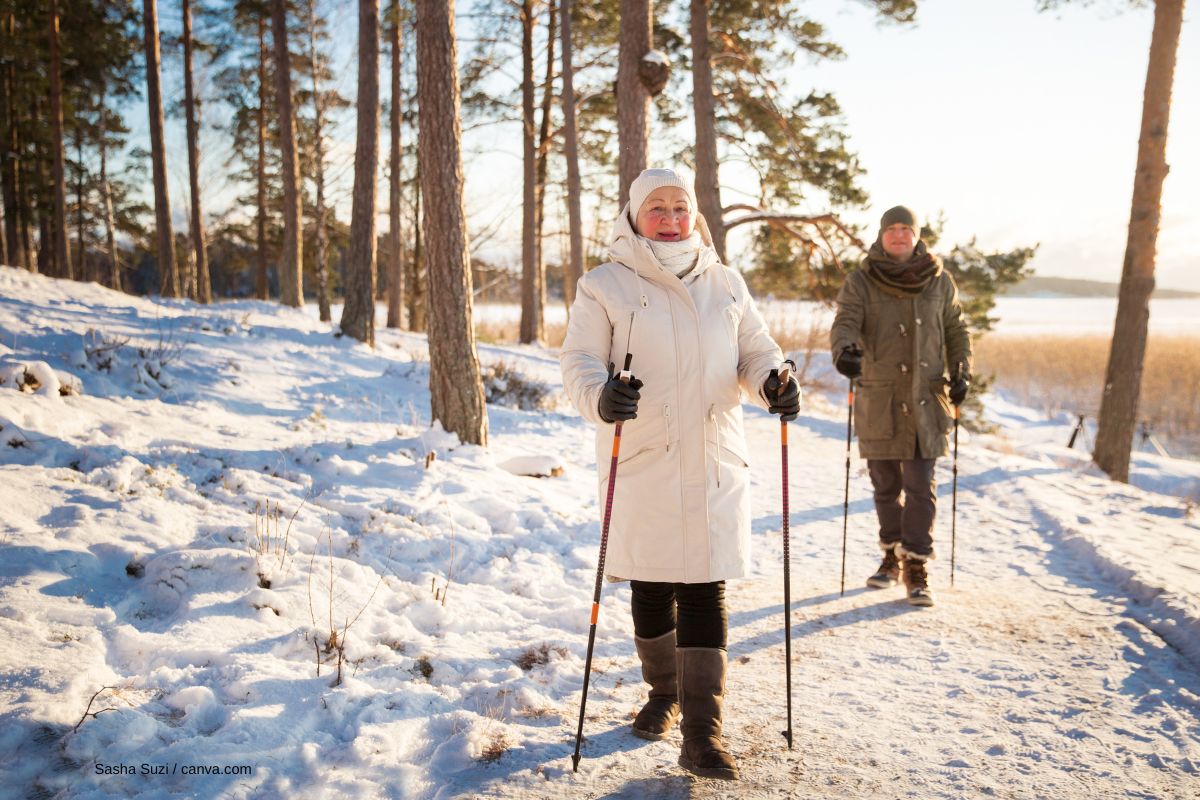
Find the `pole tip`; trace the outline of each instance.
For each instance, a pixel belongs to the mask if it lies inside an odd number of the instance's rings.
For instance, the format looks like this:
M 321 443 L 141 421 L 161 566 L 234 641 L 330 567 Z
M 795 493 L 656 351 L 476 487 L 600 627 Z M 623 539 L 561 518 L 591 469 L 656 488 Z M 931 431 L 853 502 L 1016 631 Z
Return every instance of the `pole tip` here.
M 573 772 L 577 773 L 579 764 L 581 757 L 579 754 L 575 754 L 572 756 Z
M 787 741 L 789 751 L 793 749 L 793 738 L 791 730 L 784 730 L 786 731 L 781 731 L 781 734 Z

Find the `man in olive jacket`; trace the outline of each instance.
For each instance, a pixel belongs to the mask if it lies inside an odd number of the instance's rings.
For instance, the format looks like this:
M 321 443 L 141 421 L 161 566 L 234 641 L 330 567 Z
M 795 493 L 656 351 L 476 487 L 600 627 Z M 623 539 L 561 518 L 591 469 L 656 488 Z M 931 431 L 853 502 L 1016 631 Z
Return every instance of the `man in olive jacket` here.
M 932 606 L 925 562 L 935 557 L 932 534 L 936 510 L 935 460 L 946 453 L 953 417 L 951 406 L 963 403 L 970 385 L 971 345 L 956 285 L 938 257 L 930 254 L 920 236 L 916 214 L 902 205 L 883 213 L 880 232 L 860 268 L 848 276 L 837 298 L 838 308 L 831 331 L 831 350 L 837 370 L 857 384 L 854 414 L 861 456 L 867 460 L 879 525 L 879 543 L 885 557 L 866 585 L 879 589 L 896 585 L 902 570 L 910 604 Z

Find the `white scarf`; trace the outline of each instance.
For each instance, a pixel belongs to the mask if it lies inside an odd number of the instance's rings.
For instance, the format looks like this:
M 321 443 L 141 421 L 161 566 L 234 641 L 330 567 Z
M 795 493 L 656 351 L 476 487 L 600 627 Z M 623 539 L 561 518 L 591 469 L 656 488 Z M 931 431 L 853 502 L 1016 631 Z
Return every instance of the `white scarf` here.
M 689 237 L 680 241 L 661 241 L 650 239 L 646 239 L 657 261 L 667 270 L 671 272 L 681 279 L 694 269 L 698 261 L 699 253 L 704 247 L 702 239 L 698 231 L 694 229 Z

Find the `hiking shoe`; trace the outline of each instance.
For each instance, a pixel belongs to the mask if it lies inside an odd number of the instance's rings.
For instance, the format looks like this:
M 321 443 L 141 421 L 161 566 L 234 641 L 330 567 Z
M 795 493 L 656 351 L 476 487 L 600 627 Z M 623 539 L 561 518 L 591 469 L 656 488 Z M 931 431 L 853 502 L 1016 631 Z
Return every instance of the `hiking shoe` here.
M 867 587 L 882 589 L 895 586 L 899 580 L 901 568 L 899 560 L 893 548 L 886 551 L 882 561 L 876 572 L 867 579 L 866 583 Z
M 909 557 L 905 559 L 904 568 L 904 575 L 909 605 L 926 607 L 934 605 L 934 599 L 928 584 L 926 565 L 924 560 Z

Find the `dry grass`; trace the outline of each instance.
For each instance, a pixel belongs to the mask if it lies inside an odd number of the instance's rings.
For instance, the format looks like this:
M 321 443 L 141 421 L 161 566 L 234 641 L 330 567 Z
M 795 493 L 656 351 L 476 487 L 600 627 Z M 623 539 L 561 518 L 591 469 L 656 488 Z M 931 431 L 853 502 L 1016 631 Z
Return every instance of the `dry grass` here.
M 476 339 L 480 342 L 488 344 L 517 344 L 519 337 L 519 321 L 498 322 L 476 321 L 475 326 Z M 564 324 L 547 323 L 544 328 L 545 335 L 544 344 L 549 347 L 560 348 L 567 332 Z
M 994 387 L 1007 392 L 1026 405 L 1052 413 L 1063 411 L 1095 418 L 1098 412 L 1109 350 L 1109 339 L 1102 335 L 1052 336 L 1015 336 L 989 335 L 976 341 L 976 374 L 995 374 Z M 1200 336 L 1151 336 L 1148 345 L 1141 390 L 1139 419 L 1148 423 L 1151 431 L 1174 454 L 1196 454 L 1200 449 Z
M 774 308 L 764 313 L 769 332 L 786 356 L 791 357 L 797 365 L 797 378 L 803 387 L 826 388 L 812 378 L 808 373 L 814 359 L 828 353 L 829 345 L 829 325 L 827 321 L 810 317 L 797 317 L 775 312 Z

